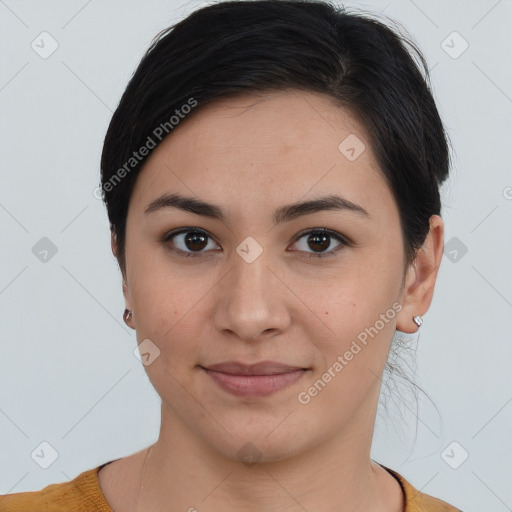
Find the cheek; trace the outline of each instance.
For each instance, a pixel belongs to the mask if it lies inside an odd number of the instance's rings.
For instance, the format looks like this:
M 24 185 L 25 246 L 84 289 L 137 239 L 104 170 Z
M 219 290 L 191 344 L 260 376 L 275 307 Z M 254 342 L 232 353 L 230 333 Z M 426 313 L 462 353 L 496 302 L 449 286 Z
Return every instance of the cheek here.
M 194 318 L 200 305 L 200 298 L 205 295 L 207 289 L 202 289 L 207 284 L 201 279 L 192 280 L 174 268 L 162 256 L 161 251 L 144 249 L 140 246 L 131 251 L 129 282 L 129 289 L 136 320 L 137 335 L 139 342 L 148 338 L 167 350 L 174 339 L 179 339 L 183 332 Z
M 311 321 L 308 330 L 308 336 L 316 346 L 318 355 L 316 373 L 307 386 L 302 389 L 302 403 L 309 400 L 311 408 L 310 414 L 320 416 L 329 410 L 334 425 L 341 425 L 355 414 L 368 393 L 377 394 L 380 386 L 380 376 L 386 363 L 394 334 L 397 310 L 401 306 L 393 300 L 393 295 L 383 281 L 368 288 L 359 287 L 360 281 L 356 280 L 345 282 L 343 292 L 335 292 L 336 301 L 330 302 L 326 301 L 323 309 L 318 309 L 318 314 L 330 329 L 321 326 L 320 331 L 311 327 L 320 325 L 318 321 Z M 319 336 L 319 332 L 327 334 Z
M 375 251 L 367 257 L 352 260 L 345 266 L 340 266 L 326 274 L 318 275 L 315 286 L 311 286 L 311 282 L 305 279 L 300 286 L 294 286 L 294 290 L 299 297 L 303 297 L 305 303 L 326 326 L 326 335 L 330 330 L 331 334 L 343 332 L 350 336 L 354 336 L 360 330 L 374 323 L 396 300 L 399 295 L 399 289 L 401 278 L 400 270 L 394 261 Z
M 306 303 L 313 312 L 301 307 L 298 316 L 303 315 L 299 322 L 308 332 L 308 337 L 316 345 L 321 357 L 323 367 L 328 368 L 336 362 L 338 356 L 343 356 L 346 352 L 350 368 L 345 374 L 350 373 L 355 382 L 371 377 L 371 372 L 360 372 L 363 367 L 379 373 L 387 358 L 395 329 L 396 319 L 400 305 L 398 301 L 401 278 L 401 266 L 400 253 L 392 246 L 362 251 L 345 266 L 338 267 L 328 276 L 324 276 L 313 290 L 305 282 L 297 294 L 307 298 Z

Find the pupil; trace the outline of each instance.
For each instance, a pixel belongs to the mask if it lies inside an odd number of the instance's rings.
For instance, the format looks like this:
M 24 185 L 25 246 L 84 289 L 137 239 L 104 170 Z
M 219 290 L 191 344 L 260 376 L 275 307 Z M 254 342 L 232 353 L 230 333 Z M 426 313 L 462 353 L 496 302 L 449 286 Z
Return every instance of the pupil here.
M 329 243 L 328 242 L 325 246 L 325 241 L 330 237 L 327 235 L 311 235 L 310 238 L 310 242 L 312 239 L 316 241 L 314 243 L 318 249 L 319 246 L 318 241 L 318 240 L 322 240 L 324 242 L 324 246 L 319 248 L 327 249 L 329 245 Z
M 186 238 L 187 247 L 192 250 L 198 250 L 202 249 L 201 245 L 201 241 L 203 242 L 203 246 L 206 238 L 203 234 L 196 232 L 189 232 L 193 234 L 189 234 Z M 189 244 L 190 242 L 193 246 L 194 244 L 198 244 L 201 246 L 199 247 L 190 247 Z

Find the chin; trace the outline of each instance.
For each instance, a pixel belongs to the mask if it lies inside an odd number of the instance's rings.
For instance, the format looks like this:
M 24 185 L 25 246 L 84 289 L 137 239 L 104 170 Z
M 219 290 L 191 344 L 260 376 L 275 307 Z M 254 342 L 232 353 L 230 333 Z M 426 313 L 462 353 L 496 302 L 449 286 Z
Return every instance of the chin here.
M 212 449 L 222 456 L 233 461 L 244 462 L 248 467 L 257 463 L 268 463 L 279 462 L 293 457 L 308 449 L 306 439 L 303 444 L 298 440 L 298 436 L 296 432 L 292 432 L 284 429 L 282 425 L 273 431 L 272 429 L 262 428 L 255 423 L 254 428 L 242 429 L 239 428 L 236 432 L 228 429 L 233 435 L 226 434 L 222 439 L 212 439 L 208 438 L 206 441 Z M 280 427 L 282 431 L 278 433 Z

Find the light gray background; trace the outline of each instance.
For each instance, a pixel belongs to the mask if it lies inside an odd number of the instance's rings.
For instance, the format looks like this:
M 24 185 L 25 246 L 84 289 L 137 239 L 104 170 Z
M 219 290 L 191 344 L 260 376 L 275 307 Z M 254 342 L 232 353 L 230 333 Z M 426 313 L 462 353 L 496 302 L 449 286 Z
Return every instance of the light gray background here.
M 99 162 L 103 138 L 111 116 L 137 63 L 156 33 L 203 4 L 198 2 L 93 0 L 31 1 L 0 0 L 0 172 L 1 269 L 0 274 L 1 340 L 0 365 L 0 494 L 40 489 L 47 484 L 67 481 L 87 469 L 142 449 L 157 439 L 160 420 L 159 400 L 134 352 L 136 336 L 121 320 L 124 307 L 119 270 L 111 251 L 107 216 L 102 203 L 92 194 L 99 181 Z M 380 406 L 371 458 L 400 472 L 417 488 L 452 503 L 467 512 L 512 510 L 512 383 L 510 369 L 512 358 L 512 178 L 510 152 L 512 140 L 511 1 L 423 1 L 396 0 L 344 4 L 382 13 L 402 23 L 413 36 L 428 60 L 438 107 L 454 146 L 452 176 L 443 190 L 443 215 L 446 225 L 446 242 L 456 237 L 443 259 L 435 295 L 418 340 L 416 380 L 440 410 L 420 395 L 418 412 L 410 400 L 406 406 L 389 407 L 387 417 Z M 30 45 L 45 30 L 58 42 L 58 49 L 44 60 Z M 45 470 L 30 455 L 41 451 L 41 442 L 48 442 L 59 457 Z M 57 246 L 57 253 L 43 263 L 31 250 L 45 236 Z M 469 45 L 465 52 L 453 59 L 463 43 L 453 32 L 457 31 Z M 406 391 L 398 390 L 395 399 L 399 404 Z M 461 465 L 464 450 L 470 455 Z

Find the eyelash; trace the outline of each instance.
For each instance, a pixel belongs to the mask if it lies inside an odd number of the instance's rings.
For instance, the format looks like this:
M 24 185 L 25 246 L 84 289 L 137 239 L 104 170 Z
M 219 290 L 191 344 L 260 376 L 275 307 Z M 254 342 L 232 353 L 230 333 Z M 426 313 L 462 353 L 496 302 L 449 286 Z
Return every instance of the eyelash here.
M 294 243 L 307 235 L 315 234 L 320 235 L 327 235 L 340 243 L 337 247 L 330 251 L 322 253 L 306 253 L 306 258 L 323 258 L 332 256 L 336 254 L 344 247 L 350 245 L 346 238 L 334 231 L 324 228 L 314 228 L 299 234 L 295 240 Z M 211 239 L 213 239 L 207 232 L 199 228 L 187 228 L 172 232 L 165 234 L 162 241 L 165 244 L 173 238 L 181 234 L 194 232 L 195 233 L 201 234 Z M 179 249 L 171 248 L 170 250 L 184 257 L 200 257 L 204 255 L 200 252 L 196 253 L 183 251 Z

